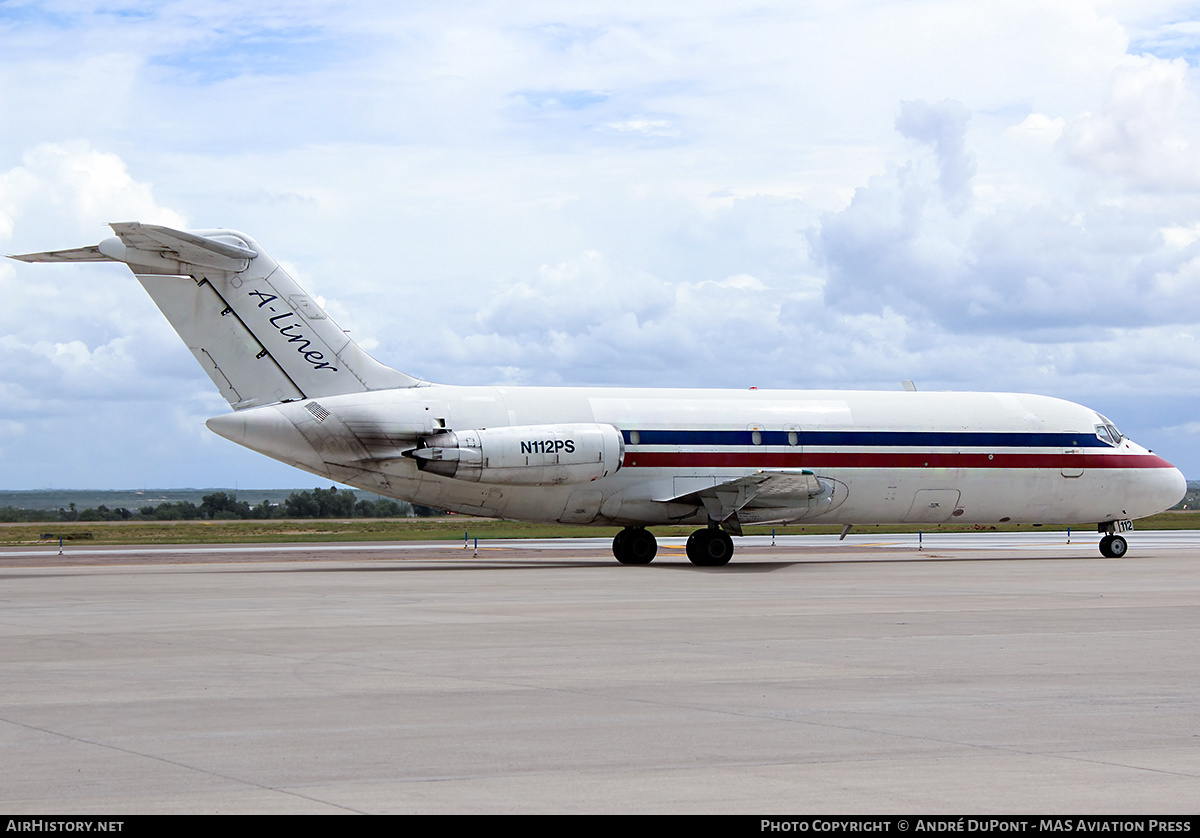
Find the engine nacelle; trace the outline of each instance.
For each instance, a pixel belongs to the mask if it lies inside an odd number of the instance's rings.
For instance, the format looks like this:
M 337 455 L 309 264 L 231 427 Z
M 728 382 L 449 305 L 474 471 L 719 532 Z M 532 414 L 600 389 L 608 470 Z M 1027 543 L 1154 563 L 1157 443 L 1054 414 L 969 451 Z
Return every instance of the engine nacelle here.
M 576 423 L 569 424 L 516 426 L 446 432 L 420 438 L 417 449 L 410 452 L 421 471 L 466 481 L 492 484 L 538 486 L 582 483 L 596 480 L 616 472 L 620 468 L 624 453 L 623 436 L 612 425 Z

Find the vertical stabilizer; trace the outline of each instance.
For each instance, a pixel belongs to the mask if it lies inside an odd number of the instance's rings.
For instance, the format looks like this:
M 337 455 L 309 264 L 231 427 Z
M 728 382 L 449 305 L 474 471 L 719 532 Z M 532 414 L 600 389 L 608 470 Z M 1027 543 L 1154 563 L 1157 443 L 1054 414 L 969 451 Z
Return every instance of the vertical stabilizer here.
M 117 235 L 93 247 L 16 256 L 23 261 L 119 261 L 127 264 L 227 400 L 236 409 L 316 397 L 415 386 L 423 383 L 376 361 L 349 338 L 326 313 L 252 238 L 230 230 L 180 231 L 136 222 L 111 224 Z

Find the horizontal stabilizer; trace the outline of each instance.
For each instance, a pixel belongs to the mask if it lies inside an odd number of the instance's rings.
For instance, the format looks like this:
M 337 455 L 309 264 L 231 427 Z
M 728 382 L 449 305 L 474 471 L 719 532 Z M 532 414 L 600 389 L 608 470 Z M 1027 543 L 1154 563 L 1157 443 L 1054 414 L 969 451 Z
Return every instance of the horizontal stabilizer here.
M 237 237 L 232 236 L 226 231 L 204 231 L 206 235 L 136 222 L 122 222 L 110 224 L 117 236 L 99 243 L 100 251 L 116 260 L 125 262 L 137 273 L 164 273 L 193 276 L 212 270 L 235 273 L 243 271 L 258 254 Z
M 150 274 L 194 275 L 212 269 L 233 273 L 243 271 L 258 254 L 237 238 L 224 231 L 207 231 L 205 235 L 136 222 L 110 223 L 116 236 L 106 239 L 95 246 L 65 250 L 18 255 L 11 258 L 27 262 L 92 262 L 113 261 L 126 263 L 135 273 Z
M 79 262 L 93 262 L 116 261 L 101 253 L 98 246 L 91 246 L 64 250 L 57 250 L 18 255 L 12 255 L 8 258 L 30 263 Z
M 151 266 L 177 264 L 185 269 L 170 272 L 192 274 L 196 268 L 210 268 L 232 272 L 244 270 L 257 253 L 235 238 L 216 230 L 208 236 L 135 222 L 123 222 L 110 225 L 117 234 L 116 239 L 109 239 L 99 245 L 101 251 L 131 265 L 144 265 Z
M 127 248 L 149 251 L 170 252 L 186 260 L 204 253 L 213 253 L 232 259 L 253 259 L 257 254 L 243 244 L 220 240 L 160 226 L 143 224 L 136 222 L 123 222 L 110 225 Z

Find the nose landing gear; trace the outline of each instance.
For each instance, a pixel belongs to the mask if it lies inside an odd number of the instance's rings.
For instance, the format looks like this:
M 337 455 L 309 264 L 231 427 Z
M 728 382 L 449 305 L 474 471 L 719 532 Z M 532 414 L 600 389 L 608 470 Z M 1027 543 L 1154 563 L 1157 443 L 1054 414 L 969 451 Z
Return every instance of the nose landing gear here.
M 1099 523 L 1096 528 L 1103 536 L 1099 543 L 1099 549 L 1102 555 L 1107 558 L 1121 558 L 1125 556 L 1128 550 L 1126 538 L 1118 533 L 1123 532 L 1130 532 L 1134 529 L 1132 520 L 1124 519 L 1122 520 L 1112 520 Z

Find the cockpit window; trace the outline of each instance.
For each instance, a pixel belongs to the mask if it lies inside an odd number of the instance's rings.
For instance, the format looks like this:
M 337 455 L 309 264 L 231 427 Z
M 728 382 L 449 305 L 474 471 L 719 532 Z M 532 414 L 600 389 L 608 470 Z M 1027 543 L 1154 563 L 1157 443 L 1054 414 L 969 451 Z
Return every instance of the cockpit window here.
M 1097 435 L 1106 442 L 1114 446 L 1118 445 L 1124 437 L 1112 422 L 1106 417 L 1100 414 L 1095 414 L 1102 424 L 1097 425 Z M 1101 428 L 1105 430 L 1101 434 Z
M 1104 423 L 1095 426 L 1097 436 L 1106 443 L 1115 447 L 1121 442 L 1123 436 L 1117 428 L 1109 421 L 1104 417 L 1100 416 Z

